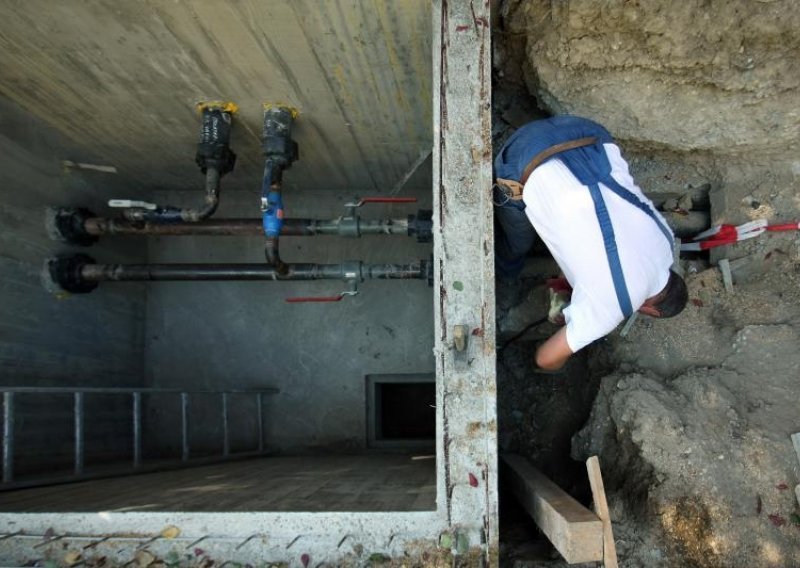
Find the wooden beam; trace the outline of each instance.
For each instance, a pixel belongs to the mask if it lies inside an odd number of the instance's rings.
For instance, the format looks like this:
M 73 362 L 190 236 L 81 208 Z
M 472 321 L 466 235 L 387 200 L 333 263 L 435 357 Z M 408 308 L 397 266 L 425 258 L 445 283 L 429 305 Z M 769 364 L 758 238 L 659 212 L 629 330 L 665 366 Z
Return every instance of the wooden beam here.
M 570 564 L 599 561 L 603 561 L 603 523 L 597 516 L 578 502 L 535 468 L 523 457 L 507 453 L 502 459 L 508 467 L 510 483 L 517 498 L 565 560 Z
M 590 485 L 592 491 L 595 510 L 603 525 L 603 563 L 605 568 L 617 568 L 618 564 L 615 544 L 609 512 L 599 462 L 598 456 L 591 456 L 586 462 Z

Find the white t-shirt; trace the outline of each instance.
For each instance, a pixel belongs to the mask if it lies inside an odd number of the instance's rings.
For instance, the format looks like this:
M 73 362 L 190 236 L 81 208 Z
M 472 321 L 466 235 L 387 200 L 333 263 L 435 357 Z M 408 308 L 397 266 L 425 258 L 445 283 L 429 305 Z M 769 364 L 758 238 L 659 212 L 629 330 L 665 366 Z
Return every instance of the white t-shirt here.
M 599 225 L 590 193 L 557 158 L 536 168 L 523 188 L 525 211 L 538 234 L 542 238 L 573 289 L 570 305 L 565 311 L 567 341 L 573 353 L 612 331 L 624 318 L 618 302 Z M 614 229 L 620 259 L 632 306 L 637 310 L 648 298 L 657 294 L 666 286 L 673 259 L 671 247 L 653 219 L 600 184 L 600 188 Z M 613 144 L 604 144 L 611 165 L 613 178 L 647 204 L 653 206 L 635 183 L 618 147 Z

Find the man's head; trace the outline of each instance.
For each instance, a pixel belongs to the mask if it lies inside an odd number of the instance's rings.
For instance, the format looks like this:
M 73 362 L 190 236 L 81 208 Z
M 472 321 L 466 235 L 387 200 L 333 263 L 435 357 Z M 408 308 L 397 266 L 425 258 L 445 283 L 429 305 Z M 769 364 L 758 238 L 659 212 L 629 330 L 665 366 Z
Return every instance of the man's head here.
M 685 282 L 678 274 L 670 269 L 670 275 L 667 283 L 663 290 L 656 295 L 646 300 L 638 311 L 653 317 L 664 318 L 673 317 L 682 312 L 688 300 L 688 293 Z

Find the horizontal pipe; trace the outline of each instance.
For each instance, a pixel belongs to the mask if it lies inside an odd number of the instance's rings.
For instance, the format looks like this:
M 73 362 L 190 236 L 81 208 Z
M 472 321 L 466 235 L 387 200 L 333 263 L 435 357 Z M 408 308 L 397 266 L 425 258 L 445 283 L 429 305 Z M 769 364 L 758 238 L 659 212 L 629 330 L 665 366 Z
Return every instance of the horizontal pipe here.
M 665 219 L 677 238 L 685 238 L 694 236 L 696 234 L 709 228 L 710 224 L 710 213 L 706 211 L 691 211 L 683 213 L 664 211 L 659 211 Z
M 93 236 L 114 235 L 167 236 L 263 236 L 264 231 L 261 219 L 244 219 L 240 218 L 222 219 L 209 219 L 192 223 L 163 224 L 148 222 L 139 222 L 118 218 L 91 217 L 85 220 L 84 227 L 86 233 Z M 357 220 L 338 219 L 325 220 L 304 218 L 285 219 L 280 236 L 301 236 L 334 235 L 353 236 L 370 234 L 403 235 L 408 234 L 408 218 L 399 219 L 358 220 L 357 234 L 351 234 L 350 225 Z
M 263 264 L 152 264 L 148 265 L 94 264 L 85 264 L 80 269 L 80 279 L 85 282 L 122 281 L 233 281 L 245 280 L 252 281 L 275 280 L 317 280 L 328 279 L 351 280 L 376 279 L 427 279 L 427 261 L 421 261 L 405 264 L 365 264 L 358 262 L 335 264 L 287 264 L 286 274 L 280 274 L 274 267 Z
M 158 207 L 154 210 L 132 208 L 122 211 L 125 219 L 135 222 L 170 223 L 182 222 L 194 223 L 209 217 L 215 212 L 219 204 L 220 184 L 221 174 L 217 168 L 209 167 L 205 174 L 205 195 L 203 204 L 198 208 L 178 208 L 170 206 Z

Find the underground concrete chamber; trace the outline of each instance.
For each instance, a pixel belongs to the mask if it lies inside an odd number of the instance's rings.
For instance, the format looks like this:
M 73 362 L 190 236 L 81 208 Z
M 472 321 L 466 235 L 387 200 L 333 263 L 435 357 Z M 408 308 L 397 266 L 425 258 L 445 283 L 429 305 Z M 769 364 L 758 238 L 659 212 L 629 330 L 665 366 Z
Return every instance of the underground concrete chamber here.
M 2 66 L 2 280 L 7 301 L 3 304 L 4 490 L 0 495 L 0 556 L 10 562 L 56 559 L 73 550 L 86 560 L 102 555 L 124 564 L 142 549 L 166 561 L 196 554 L 244 563 L 259 560 L 303 564 L 416 553 L 473 554 L 492 562 L 497 549 L 493 289 L 491 203 L 478 189 L 491 181 L 490 157 L 470 149 L 481 142 L 488 94 L 488 6 L 477 8 L 425 2 L 358 4 L 334 1 L 325 3 L 183 4 L 27 4 L 10 11 L 2 32 L 13 40 Z M 286 279 L 264 233 L 274 182 L 263 193 L 265 161 L 293 150 L 287 139 L 300 148 L 283 173 L 281 196 L 286 232 L 280 235 L 280 261 L 314 279 Z M 234 101 L 239 108 L 216 106 L 233 120 L 228 152 L 203 154 L 206 101 Z M 156 279 L 153 267 L 188 265 L 260 272 L 259 278 Z M 271 108 L 293 108 L 292 137 L 268 141 L 264 124 Z M 88 273 L 120 274 L 120 267 L 139 267 L 140 278 L 105 277 L 89 283 Z M 475 34 L 461 34 L 461 22 L 479 18 Z M 454 336 L 466 328 L 470 341 L 456 350 Z M 355 209 L 353 203 L 372 196 L 383 200 Z M 149 218 L 150 202 L 169 219 Z M 120 199 L 126 211 L 108 208 L 108 201 Z M 286 302 L 299 297 L 338 301 Z M 225 169 L 220 179 L 208 175 L 211 168 Z M 63 285 L 77 273 L 78 285 Z

